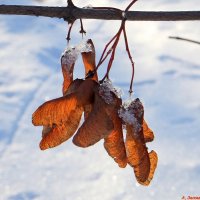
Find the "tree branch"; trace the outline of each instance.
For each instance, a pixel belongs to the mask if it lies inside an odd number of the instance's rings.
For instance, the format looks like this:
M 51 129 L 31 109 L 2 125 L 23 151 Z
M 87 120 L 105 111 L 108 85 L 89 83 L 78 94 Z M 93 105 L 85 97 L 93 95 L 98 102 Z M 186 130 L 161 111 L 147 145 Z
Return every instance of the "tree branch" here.
M 20 15 L 39 16 L 59 18 L 62 18 L 68 21 L 72 19 L 80 19 L 78 18 L 87 19 L 91 19 L 112 20 L 120 20 L 122 19 L 121 12 L 107 8 L 103 9 L 94 9 L 90 8 L 90 9 L 74 7 L 50 7 L 34 6 L 4 5 L 0 5 L 0 14 L 13 15 Z M 179 21 L 196 20 L 200 20 L 200 11 L 189 11 L 167 12 L 163 12 L 165 11 L 157 12 L 135 11 L 128 11 L 126 14 L 127 20 L 132 21 Z
M 169 36 L 170 39 L 173 39 L 185 41 L 193 43 L 200 45 L 200 42 L 198 41 L 193 40 L 180 37 Z

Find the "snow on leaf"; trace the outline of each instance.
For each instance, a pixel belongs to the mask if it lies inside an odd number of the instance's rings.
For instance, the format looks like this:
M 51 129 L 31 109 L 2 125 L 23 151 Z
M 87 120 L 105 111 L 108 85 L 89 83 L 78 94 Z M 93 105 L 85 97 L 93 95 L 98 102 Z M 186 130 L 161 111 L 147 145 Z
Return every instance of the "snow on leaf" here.
M 64 64 L 68 66 L 72 66 L 70 65 L 74 64 L 78 57 L 80 53 L 85 52 L 90 52 L 92 51 L 92 47 L 91 44 L 87 43 L 87 41 L 83 40 L 85 41 L 83 41 L 79 44 L 74 47 L 69 45 L 64 51 L 62 54 L 61 59 L 62 64 Z
M 80 44 L 79 43 L 76 47 L 77 51 L 79 51 L 81 53 L 86 52 L 87 53 L 92 51 L 92 47 L 91 44 L 88 43 L 87 40 L 82 41 Z
M 127 99 L 129 100 L 125 101 L 121 107 L 118 112 L 119 116 L 123 121 L 126 124 L 133 125 L 134 128 L 136 133 L 140 131 L 141 127 L 141 125 L 139 121 L 137 119 L 135 115 L 136 110 L 137 112 L 140 116 L 143 114 L 143 110 L 140 110 L 140 106 L 141 102 L 137 99 L 133 100 L 131 99 Z
M 68 66 L 72 66 L 70 65 L 74 64 L 78 57 L 79 53 L 75 47 L 69 46 L 68 46 L 63 53 L 61 59 L 62 64 L 66 64 Z
M 111 93 L 112 92 L 119 98 L 121 98 L 122 92 L 120 88 L 118 88 L 114 87 L 111 80 L 107 79 L 100 85 L 99 92 L 99 94 L 104 100 L 107 104 L 111 104 L 113 100 L 113 97 Z

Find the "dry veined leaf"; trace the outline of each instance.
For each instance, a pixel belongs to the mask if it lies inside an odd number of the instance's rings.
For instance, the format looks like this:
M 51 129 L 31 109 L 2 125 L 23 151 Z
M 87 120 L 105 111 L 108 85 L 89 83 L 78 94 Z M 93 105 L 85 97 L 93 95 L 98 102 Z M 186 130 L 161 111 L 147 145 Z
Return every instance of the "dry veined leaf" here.
M 73 139 L 73 143 L 78 146 L 81 147 L 87 147 L 93 145 L 99 141 L 101 139 L 107 136 L 113 129 L 113 125 L 112 121 L 107 114 L 105 110 L 105 103 L 99 95 L 98 92 L 98 88 L 97 86 L 95 91 L 94 102 L 92 110 L 88 117 L 84 122 L 77 132 Z
M 93 43 L 91 39 L 90 38 L 87 42 L 87 44 L 89 44 L 91 48 L 91 51 L 83 52 L 81 53 L 83 62 L 84 63 L 85 71 L 85 77 L 87 77 L 88 73 L 89 73 L 95 70 L 96 66 L 95 57 L 95 48 Z M 84 108 L 84 118 L 86 119 L 89 115 L 92 110 L 92 104 L 88 104 L 90 105 L 85 105 Z M 92 77 L 91 75 L 91 79 L 96 80 L 94 81 L 98 81 L 97 71 Z
M 52 127 L 44 126 L 42 133 L 43 136 L 41 141 L 40 144 L 40 149 L 43 150 L 50 148 L 52 148 L 58 145 L 59 145 L 70 138 L 74 133 L 77 129 L 79 125 L 81 118 L 83 110 L 82 107 L 78 107 L 77 109 L 76 107 L 76 112 L 72 112 L 72 113 L 66 122 L 65 122 L 60 125 L 53 125 Z M 83 81 L 84 80 L 78 79 L 77 79 L 70 85 L 66 93 L 68 94 L 75 92 Z
M 157 166 L 158 158 L 156 152 L 152 150 L 149 154 L 150 164 L 150 170 L 148 178 L 145 180 L 147 181 L 141 182 L 140 179 L 137 179 L 138 182 L 143 185 L 148 186 L 153 178 L 155 170 Z
M 157 156 L 155 152 L 153 151 L 149 154 L 146 147 L 145 142 L 143 130 L 143 122 L 144 110 L 142 104 L 139 99 L 135 99 L 130 105 L 128 109 L 133 113 L 135 118 L 136 118 L 135 124 L 130 124 L 126 123 L 127 134 L 126 137 L 126 143 L 125 141 L 127 155 L 129 164 L 133 167 L 134 167 L 134 172 L 137 180 L 140 184 L 144 185 L 148 185 L 153 177 L 154 172 L 157 165 Z
M 106 111 L 108 115 L 111 119 L 113 123 L 114 127 L 113 131 L 106 137 L 104 139 L 104 146 L 109 155 L 114 159 L 117 164 L 118 162 L 119 167 L 123 168 L 126 167 L 127 163 L 127 159 L 124 141 L 123 136 L 122 126 L 122 122 L 118 115 L 118 111 L 122 103 L 121 99 L 116 96 L 113 92 L 110 92 L 110 96 L 111 94 L 113 100 L 111 104 L 107 104 L 106 107 Z
M 44 137 L 40 144 L 40 148 L 44 150 L 45 149 L 50 148 L 56 146 L 70 138 L 74 133 L 78 127 L 81 117 L 83 110 L 83 106 L 93 103 L 94 94 L 93 89 L 96 85 L 98 85 L 95 81 L 91 80 L 79 81 L 81 80 L 75 80 L 73 85 L 72 83 L 71 88 L 75 87 L 75 84 L 79 86 L 76 91 L 69 94 L 63 97 L 49 101 L 40 106 L 34 113 L 33 116 L 32 121 L 34 125 L 39 126 L 41 125 L 51 127 L 44 130 Z M 52 130 L 49 129 L 52 128 Z M 70 90 L 70 86 L 69 89 Z
M 70 57 L 71 51 L 75 51 L 73 49 L 69 49 L 64 52 L 62 57 L 61 58 L 61 64 L 63 76 L 64 81 L 63 82 L 63 90 L 62 88 L 63 95 L 65 95 L 69 86 L 72 82 L 73 80 L 73 73 L 75 62 L 75 60 L 72 60 L 71 62 Z
M 82 107 L 80 107 L 76 108 L 76 111 L 72 112 L 71 112 L 70 116 L 67 121 L 62 123 L 62 125 L 56 125 L 56 127 L 52 127 L 54 128 L 47 134 L 43 137 L 40 143 L 40 147 L 42 151 L 43 150 L 54 147 L 58 145 L 59 145 L 67 140 L 74 134 L 78 127 L 80 122 L 83 110 Z
M 143 131 L 145 142 L 145 143 L 150 142 L 152 142 L 154 140 L 154 136 L 153 132 L 148 126 L 145 120 L 143 120 Z
M 63 86 L 62 91 L 64 96 L 73 92 L 79 87 L 81 80 L 80 79 L 73 82 L 73 84 L 71 84 L 73 80 L 73 72 L 75 63 L 75 59 L 71 59 L 71 53 L 75 50 L 71 48 L 67 49 L 67 51 L 66 49 L 61 58 L 61 64 L 64 82 L 63 80 Z M 53 147 L 57 145 L 63 141 L 65 136 L 70 133 L 66 133 L 67 130 L 66 123 L 59 127 L 56 125 L 55 125 L 52 127 L 47 126 L 43 126 L 42 134 L 43 138 L 40 144 L 40 148 L 43 150 L 48 148 Z M 57 137 L 54 136 L 57 134 Z M 63 126 L 65 127 L 66 128 L 63 128 Z M 69 88 L 70 85 L 70 90 Z M 63 135 L 62 133 L 63 130 Z
M 93 43 L 91 39 L 90 38 L 87 42 L 91 47 L 91 51 L 87 52 L 83 52 L 81 53 L 83 62 L 84 63 L 85 71 L 85 76 L 86 78 L 89 72 L 93 72 L 94 71 L 96 67 L 95 56 L 95 48 Z M 97 72 L 90 78 L 96 81 L 98 81 L 98 79 Z
M 48 101 L 43 104 L 34 112 L 32 117 L 32 121 L 35 126 L 40 126 L 44 125 L 48 126 L 52 126 L 53 124 L 60 125 L 67 120 L 70 116 L 71 112 L 75 111 L 77 107 L 82 106 L 89 104 L 93 102 L 93 87 L 98 84 L 95 81 L 91 80 L 85 80 L 79 87 L 76 92 L 70 94 L 66 96 L 55 99 Z

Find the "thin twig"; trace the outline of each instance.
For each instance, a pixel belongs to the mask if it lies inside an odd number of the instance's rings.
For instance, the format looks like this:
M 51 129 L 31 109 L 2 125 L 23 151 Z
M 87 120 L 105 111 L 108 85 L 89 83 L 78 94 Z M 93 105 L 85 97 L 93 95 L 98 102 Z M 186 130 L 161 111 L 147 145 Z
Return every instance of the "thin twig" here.
M 131 94 L 133 91 L 133 82 L 135 70 L 134 67 L 134 62 L 131 55 L 128 43 L 128 41 L 125 27 L 124 26 L 123 31 L 125 44 L 127 53 L 128 53 L 129 58 L 131 62 L 132 68 L 132 74 L 130 86 L 129 93 Z
M 82 34 L 82 39 L 84 34 L 85 35 L 86 35 L 86 31 L 84 29 L 82 19 L 80 19 L 81 28 L 79 32 Z
M 198 41 L 193 40 L 180 37 L 169 36 L 170 39 L 173 39 L 185 41 L 193 43 L 200 45 L 200 42 Z

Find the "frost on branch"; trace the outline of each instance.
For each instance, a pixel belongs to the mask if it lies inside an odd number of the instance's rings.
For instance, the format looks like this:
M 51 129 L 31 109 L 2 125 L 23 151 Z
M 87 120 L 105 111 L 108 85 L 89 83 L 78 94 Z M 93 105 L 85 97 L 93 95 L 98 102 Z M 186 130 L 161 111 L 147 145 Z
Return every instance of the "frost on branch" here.
M 100 85 L 99 92 L 100 96 L 102 97 L 107 104 L 111 104 L 112 103 L 114 99 L 113 100 L 113 96 L 111 92 L 112 92 L 119 98 L 121 98 L 122 94 L 122 92 L 120 88 L 118 88 L 114 87 L 111 81 L 112 80 L 107 79 Z
M 91 4 L 87 4 L 89 5 L 82 7 L 85 9 L 93 9 L 93 6 Z

